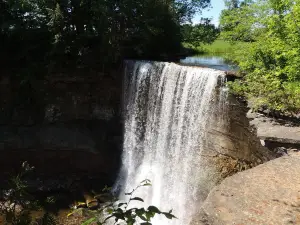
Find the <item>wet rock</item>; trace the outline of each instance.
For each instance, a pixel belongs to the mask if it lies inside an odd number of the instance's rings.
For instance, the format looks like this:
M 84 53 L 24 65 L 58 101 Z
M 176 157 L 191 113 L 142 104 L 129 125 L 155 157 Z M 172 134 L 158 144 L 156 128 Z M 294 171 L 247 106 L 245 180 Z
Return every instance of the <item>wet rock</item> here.
M 288 150 L 284 147 L 278 147 L 274 149 L 274 153 L 275 153 L 277 157 L 280 157 L 288 154 Z
M 87 208 L 87 204 L 84 202 L 81 202 L 77 203 L 74 207 L 75 209 L 86 208 Z
M 98 208 L 99 207 L 99 203 L 97 199 L 91 199 L 93 200 L 87 200 L 87 202 L 86 200 L 87 206 L 90 210 L 94 210 Z
M 97 199 L 95 199 L 92 195 L 88 193 L 85 193 L 83 194 L 86 201 L 86 204 L 89 209 L 93 210 L 98 208 L 99 207 L 99 203 Z

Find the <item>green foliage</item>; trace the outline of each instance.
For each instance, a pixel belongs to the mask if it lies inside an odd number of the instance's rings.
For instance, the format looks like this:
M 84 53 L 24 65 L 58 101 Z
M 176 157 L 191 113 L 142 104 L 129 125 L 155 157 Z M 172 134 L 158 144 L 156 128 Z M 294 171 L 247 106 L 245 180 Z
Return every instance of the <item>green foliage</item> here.
M 228 9 L 232 9 L 240 7 L 239 6 L 240 1 L 238 0 L 224 0 L 225 5 Z
M 219 54 L 223 55 L 229 53 L 231 53 L 233 51 L 234 45 L 221 39 L 217 39 L 211 44 L 206 44 L 202 46 L 202 50 L 206 53 L 211 54 Z
M 195 45 L 196 46 L 187 43 L 183 43 L 183 46 L 187 49 L 192 49 L 194 55 L 195 54 L 204 54 L 219 55 L 226 56 L 229 52 L 230 54 L 234 53 L 233 50 L 235 50 L 235 45 L 229 42 L 225 41 L 221 39 L 218 39 L 213 42 L 214 43 Z
M 27 162 L 23 162 L 21 170 L 16 176 L 12 176 L 8 183 L 7 187 L 0 190 L 0 216 L 4 216 L 5 220 L 5 224 L 18 225 L 55 225 L 56 221 L 53 215 L 47 212 L 40 218 L 34 221 L 31 215 L 32 211 L 38 210 L 42 208 L 42 202 L 34 198 L 34 196 L 29 193 L 28 188 L 29 188 L 26 180 L 26 176 L 32 172 L 34 168 L 30 166 Z
M 265 16 L 266 12 L 263 4 L 257 3 L 254 4 L 251 0 L 238 3 L 234 3 L 234 7 L 230 4 L 229 8 L 222 11 L 220 17 L 220 23 L 221 37 L 225 40 L 231 42 L 242 41 L 247 42 L 251 42 L 255 41 L 258 36 L 265 31 L 265 27 L 261 25 L 261 20 L 263 20 Z
M 152 225 L 151 221 L 153 217 L 160 214 L 165 216 L 168 219 L 172 219 L 176 218 L 172 213 L 172 209 L 168 212 L 164 212 L 160 210 L 154 206 L 149 206 L 146 208 L 142 208 L 130 207 L 130 203 L 136 201 L 140 202 L 144 202 L 143 198 L 138 197 L 134 197 L 134 194 L 139 188 L 147 186 L 151 186 L 150 180 L 143 180 L 133 191 L 124 194 L 128 196 L 128 202 L 123 202 L 115 199 L 95 212 L 94 213 L 95 216 L 86 221 L 81 225 L 88 225 L 95 222 L 100 225 L 108 224 L 110 221 L 114 221 L 114 224 L 123 224 L 132 225 L 136 224 L 147 225 Z
M 194 14 L 209 5 L 210 0 L 117 0 L 35 0 L 0 0 L 0 54 L 1 70 L 8 74 L 17 75 L 24 77 L 38 77 L 53 72 L 81 68 L 101 70 L 115 66 L 124 58 L 130 57 L 147 58 L 158 58 L 178 53 L 181 47 L 180 23 L 191 20 Z
M 183 37 L 183 41 L 193 46 L 199 46 L 203 44 L 210 44 L 214 42 L 217 38 L 219 34 L 219 29 L 215 27 L 215 25 L 211 23 L 211 20 L 206 18 L 202 18 L 200 22 L 201 23 L 199 23 L 195 25 L 187 24 L 183 24 L 181 27 L 181 32 Z
M 248 14 L 251 27 L 251 33 L 255 34 L 252 39 L 252 43 L 237 43 L 234 54 L 231 54 L 230 59 L 238 63 L 242 74 L 246 74 L 242 81 L 237 81 L 231 85 L 234 92 L 245 96 L 256 109 L 264 107 L 287 114 L 296 114 L 300 112 L 300 52 L 300 0 L 268 0 L 264 1 L 260 1 L 245 6 L 241 6 L 239 10 L 255 11 L 255 9 L 259 9 L 255 15 Z M 234 41 L 232 37 L 237 36 L 249 35 L 249 31 L 231 29 L 231 31 L 224 30 L 222 35 L 227 35 L 230 31 L 230 36 L 229 40 Z
M 170 4 L 172 1 L 172 8 L 173 8 L 176 15 L 178 21 L 182 24 L 187 23 L 191 23 L 193 18 L 194 14 L 198 12 L 201 12 L 201 10 L 210 6 L 210 0 L 169 0 Z

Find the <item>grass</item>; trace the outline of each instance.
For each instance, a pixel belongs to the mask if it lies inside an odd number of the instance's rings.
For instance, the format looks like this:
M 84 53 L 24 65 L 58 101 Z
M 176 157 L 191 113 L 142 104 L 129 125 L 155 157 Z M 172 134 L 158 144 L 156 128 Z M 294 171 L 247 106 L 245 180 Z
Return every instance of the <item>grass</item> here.
M 228 42 L 225 41 L 220 39 L 217 39 L 216 41 L 211 44 L 207 44 L 199 46 L 194 46 L 192 47 L 184 42 L 183 46 L 190 49 L 195 53 L 198 54 L 224 54 L 232 52 L 234 46 Z
M 205 45 L 202 47 L 205 53 L 228 53 L 232 51 L 233 47 L 233 45 L 223 40 L 217 40 L 210 45 Z

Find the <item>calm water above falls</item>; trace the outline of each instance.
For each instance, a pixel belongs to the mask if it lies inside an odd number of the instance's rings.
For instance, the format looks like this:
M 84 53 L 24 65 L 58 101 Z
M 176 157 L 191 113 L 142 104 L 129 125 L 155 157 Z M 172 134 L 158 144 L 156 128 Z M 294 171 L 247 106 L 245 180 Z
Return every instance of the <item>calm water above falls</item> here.
M 200 204 L 200 198 L 204 175 L 201 169 L 201 153 L 203 149 L 206 134 L 210 125 L 218 119 L 220 124 L 223 117 L 213 118 L 211 117 L 221 111 L 227 96 L 216 90 L 219 83 L 224 80 L 224 72 L 211 69 L 182 66 L 172 63 L 133 61 L 127 61 L 126 66 L 124 88 L 124 98 L 125 104 L 124 109 L 125 123 L 124 146 L 122 162 L 122 169 L 116 186 L 120 186 L 123 192 L 130 191 L 138 185 L 143 179 L 151 179 L 152 187 L 145 187 L 140 189 L 135 196 L 142 197 L 145 201 L 144 206 L 154 205 L 165 211 L 172 209 L 174 214 L 180 219 L 171 221 L 163 217 L 157 217 L 152 223 L 156 225 L 189 225 Z
M 187 65 L 201 66 L 219 70 L 226 71 L 236 71 L 237 69 L 237 67 L 227 62 L 226 61 L 222 56 L 204 55 L 198 55 L 196 56 L 186 57 L 185 59 L 181 59 L 180 62 L 181 63 Z

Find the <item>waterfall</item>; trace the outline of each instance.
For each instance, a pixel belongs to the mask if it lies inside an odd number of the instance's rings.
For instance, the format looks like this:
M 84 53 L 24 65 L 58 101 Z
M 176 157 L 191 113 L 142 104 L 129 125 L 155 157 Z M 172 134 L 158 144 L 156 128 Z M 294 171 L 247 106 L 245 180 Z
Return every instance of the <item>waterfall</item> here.
M 130 191 L 145 179 L 150 179 L 153 186 L 140 188 L 135 195 L 145 200 L 145 206 L 153 205 L 166 212 L 173 208 L 173 214 L 179 219 L 175 220 L 169 220 L 161 216 L 156 217 L 152 222 L 156 225 L 164 225 L 168 224 L 183 225 L 190 224 L 192 217 L 201 204 L 201 187 L 205 186 L 205 175 L 201 168 L 201 154 L 204 150 L 204 145 L 208 127 L 215 123 L 220 124 L 222 119 L 213 117 L 224 106 L 225 96 L 217 92 L 217 86 L 224 78 L 224 73 L 213 69 L 182 66 L 174 63 L 135 61 L 126 61 L 124 88 L 124 113 L 125 131 L 121 172 L 116 186 L 121 185 L 122 191 Z

